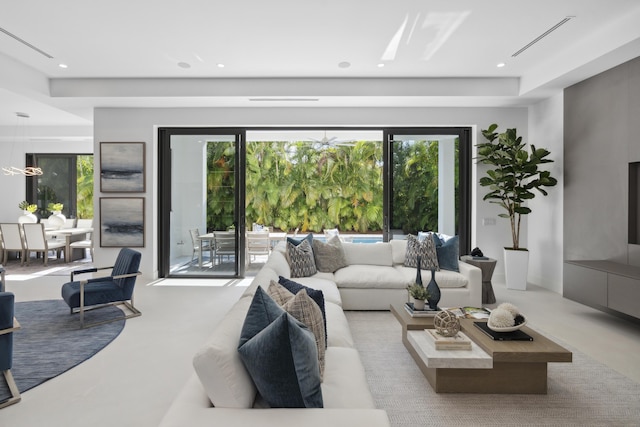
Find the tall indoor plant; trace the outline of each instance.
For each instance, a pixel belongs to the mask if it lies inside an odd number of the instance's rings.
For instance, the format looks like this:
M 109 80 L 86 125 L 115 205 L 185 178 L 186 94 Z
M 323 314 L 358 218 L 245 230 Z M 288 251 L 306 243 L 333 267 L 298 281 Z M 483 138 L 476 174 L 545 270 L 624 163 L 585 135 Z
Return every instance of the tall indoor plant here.
M 520 248 L 520 236 L 521 216 L 531 213 L 531 209 L 524 204 L 536 196 L 535 190 L 544 196 L 548 194 L 544 187 L 551 187 L 557 185 L 557 181 L 547 170 L 540 170 L 540 166 L 554 161 L 547 157 L 551 154 L 548 150 L 530 145 L 530 153 L 526 148 L 521 136 L 517 136 L 516 128 L 508 129 L 502 133 L 496 132 L 498 125 L 493 123 L 488 129 L 481 131 L 487 142 L 477 144 L 478 162 L 492 166 L 480 180 L 480 185 L 491 189 L 482 199 L 497 204 L 505 209 L 506 213 L 499 214 L 500 217 L 508 218 L 511 226 L 512 242 L 512 247 L 505 247 L 505 271 L 507 287 L 517 289 L 526 289 L 528 254 L 527 248 Z

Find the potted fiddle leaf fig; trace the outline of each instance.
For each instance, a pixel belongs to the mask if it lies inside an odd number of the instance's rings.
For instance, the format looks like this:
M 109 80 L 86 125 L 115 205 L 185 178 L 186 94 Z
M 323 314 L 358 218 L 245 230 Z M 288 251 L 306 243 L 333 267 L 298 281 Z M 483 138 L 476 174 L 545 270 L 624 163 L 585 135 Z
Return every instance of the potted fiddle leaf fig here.
M 528 249 L 520 247 L 521 216 L 531 214 L 531 208 L 527 206 L 526 202 L 535 198 L 537 193 L 547 196 L 548 194 L 544 187 L 554 187 L 557 183 L 556 178 L 552 177 L 550 172 L 539 168 L 544 164 L 554 162 L 547 157 L 551 154 L 548 150 L 530 144 L 528 149 L 515 128 L 509 129 L 502 133 L 497 132 L 498 124 L 493 124 L 487 129 L 481 131 L 487 142 L 477 144 L 477 162 L 491 167 L 479 181 L 481 186 L 489 187 L 489 191 L 482 199 L 500 205 L 506 212 L 499 214 L 500 217 L 509 219 L 511 228 L 512 242 L 512 247 L 505 247 L 505 275 L 508 288 L 526 290 L 526 285 L 528 262 Z

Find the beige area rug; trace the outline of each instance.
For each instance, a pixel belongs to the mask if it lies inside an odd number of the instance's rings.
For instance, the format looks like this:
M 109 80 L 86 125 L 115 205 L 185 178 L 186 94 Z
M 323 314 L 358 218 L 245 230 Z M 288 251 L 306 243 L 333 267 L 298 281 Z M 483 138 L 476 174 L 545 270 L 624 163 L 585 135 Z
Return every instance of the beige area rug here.
M 355 342 L 366 370 L 368 382 L 378 408 L 385 409 L 393 427 L 439 426 L 640 426 L 640 385 L 563 343 L 573 354 L 573 363 L 550 363 L 548 370 L 548 395 L 520 395 L 437 394 L 432 389 L 401 342 L 401 327 L 390 312 L 346 312 Z

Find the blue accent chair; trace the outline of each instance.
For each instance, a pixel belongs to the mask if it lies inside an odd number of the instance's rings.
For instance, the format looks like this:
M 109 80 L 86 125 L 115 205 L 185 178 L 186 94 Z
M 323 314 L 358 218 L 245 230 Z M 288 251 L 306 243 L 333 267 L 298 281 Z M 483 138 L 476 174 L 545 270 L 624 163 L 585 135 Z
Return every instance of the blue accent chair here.
M 19 390 L 11 373 L 13 350 L 13 332 L 19 329 L 20 325 L 14 317 L 14 294 L 9 292 L 0 292 L 0 369 L 11 393 L 11 397 L 7 400 L 0 402 L 0 409 L 19 402 L 21 398 Z
M 114 265 L 110 267 L 84 269 L 71 272 L 71 281 L 63 285 L 61 291 L 62 297 L 71 310 L 71 314 L 79 313 L 81 328 L 89 327 L 118 320 L 140 316 L 141 312 L 133 304 L 133 293 L 137 275 L 141 274 L 138 270 L 141 258 L 140 252 L 124 247 L 119 253 Z M 124 305 L 130 313 L 116 318 L 85 325 L 83 312 L 104 307 L 110 305 Z M 110 276 L 86 279 L 75 282 L 74 277 L 80 274 L 93 273 L 107 269 L 112 269 Z

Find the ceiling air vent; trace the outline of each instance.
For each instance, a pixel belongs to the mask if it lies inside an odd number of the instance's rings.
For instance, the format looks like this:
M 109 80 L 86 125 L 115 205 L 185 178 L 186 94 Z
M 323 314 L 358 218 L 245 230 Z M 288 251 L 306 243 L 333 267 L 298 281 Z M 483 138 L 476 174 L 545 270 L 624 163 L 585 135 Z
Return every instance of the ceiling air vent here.
M 4 33 L 5 34 L 26 46 L 36 51 L 46 57 L 50 59 L 51 59 L 55 58 L 53 56 L 40 49 L 28 42 L 12 33 L 5 29 L 1 27 L 0 28 L 0 32 Z
M 567 16 L 559 22 L 550 28 L 513 54 L 512 53 L 512 57 L 516 57 L 525 51 L 557 29 L 568 22 L 576 16 Z

